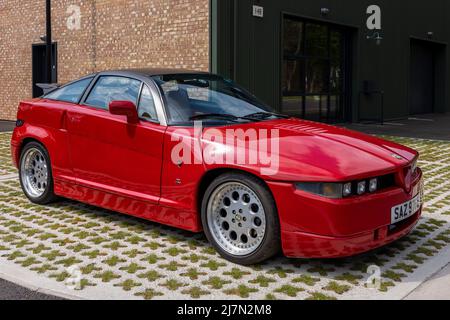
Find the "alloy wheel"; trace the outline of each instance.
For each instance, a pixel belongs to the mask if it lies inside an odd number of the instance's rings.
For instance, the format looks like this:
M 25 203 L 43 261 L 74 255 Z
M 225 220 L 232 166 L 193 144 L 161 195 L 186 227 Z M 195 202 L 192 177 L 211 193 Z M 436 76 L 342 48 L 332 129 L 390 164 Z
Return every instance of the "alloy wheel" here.
M 256 251 L 260 246 L 264 238 L 266 229 L 266 218 L 264 208 L 257 194 L 250 188 L 242 183 L 234 182 L 227 182 L 217 187 L 211 195 L 208 202 L 207 209 L 207 219 L 209 230 L 219 246 L 224 250 L 230 254 L 238 256 L 248 255 Z
M 23 156 L 21 162 L 21 179 L 26 192 L 30 197 L 34 198 L 38 198 L 42 196 L 45 192 L 48 186 L 48 165 L 44 155 L 39 149 L 35 148 L 29 148 Z

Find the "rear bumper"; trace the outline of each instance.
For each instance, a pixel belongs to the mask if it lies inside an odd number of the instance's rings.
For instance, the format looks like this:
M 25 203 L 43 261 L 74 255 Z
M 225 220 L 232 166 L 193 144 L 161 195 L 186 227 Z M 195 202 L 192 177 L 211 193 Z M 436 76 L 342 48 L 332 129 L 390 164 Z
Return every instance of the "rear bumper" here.
M 418 169 L 419 174 L 415 177 L 408 192 L 400 187 L 394 187 L 370 194 L 344 199 L 329 199 L 299 191 L 290 183 L 267 182 L 276 201 L 280 221 L 282 248 L 285 255 L 289 257 L 318 258 L 329 258 L 344 257 L 359 254 L 383 246 L 400 238 L 410 233 L 417 223 L 422 213 L 422 207 L 417 213 L 405 220 L 393 225 L 391 223 L 391 208 L 411 200 L 422 190 L 422 171 Z
M 13 165 L 17 168 L 18 168 L 19 155 L 20 145 L 19 143 L 14 140 L 14 134 L 13 136 L 13 140 L 12 138 L 10 146 L 11 150 L 11 156 Z

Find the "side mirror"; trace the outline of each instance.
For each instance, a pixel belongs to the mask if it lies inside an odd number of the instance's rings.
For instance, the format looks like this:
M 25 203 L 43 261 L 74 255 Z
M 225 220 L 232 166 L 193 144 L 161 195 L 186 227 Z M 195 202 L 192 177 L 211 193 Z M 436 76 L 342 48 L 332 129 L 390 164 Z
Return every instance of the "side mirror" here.
M 133 102 L 129 101 L 122 101 L 119 100 L 115 101 L 111 101 L 109 105 L 109 111 L 111 114 L 118 115 L 123 115 L 127 116 L 127 122 L 135 124 L 139 122 L 139 119 L 137 111 L 136 106 Z

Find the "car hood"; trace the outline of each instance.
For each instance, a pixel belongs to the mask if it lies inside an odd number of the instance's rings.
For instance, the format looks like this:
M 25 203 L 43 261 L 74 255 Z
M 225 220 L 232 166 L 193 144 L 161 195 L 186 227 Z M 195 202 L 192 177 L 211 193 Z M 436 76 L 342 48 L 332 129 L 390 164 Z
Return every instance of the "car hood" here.
M 241 129 L 244 133 L 257 132 L 258 142 L 268 146 L 270 161 L 261 162 L 259 156 L 257 163 L 252 163 L 248 155 L 252 152 L 261 152 L 261 144 L 256 147 L 244 136 L 245 143 L 234 143 L 234 161 L 223 160 L 226 166 L 249 170 L 263 176 L 267 179 L 283 181 L 344 181 L 381 175 L 393 172 L 413 161 L 419 154 L 414 150 L 395 143 L 339 127 L 297 119 L 286 119 L 249 123 L 224 127 L 214 128 L 214 133 L 226 137 L 227 133 Z M 219 150 L 225 154 L 231 152 L 230 144 L 210 137 L 213 135 L 207 127 L 202 133 L 203 156 L 208 159 L 206 166 L 211 168 L 220 166 L 209 159 L 212 151 L 216 156 Z M 243 153 L 247 154 L 245 162 L 236 161 L 236 154 L 242 155 Z M 276 145 L 277 143 L 279 148 L 271 148 Z M 267 131 L 267 138 L 263 135 Z M 267 167 L 268 170 L 260 170 Z

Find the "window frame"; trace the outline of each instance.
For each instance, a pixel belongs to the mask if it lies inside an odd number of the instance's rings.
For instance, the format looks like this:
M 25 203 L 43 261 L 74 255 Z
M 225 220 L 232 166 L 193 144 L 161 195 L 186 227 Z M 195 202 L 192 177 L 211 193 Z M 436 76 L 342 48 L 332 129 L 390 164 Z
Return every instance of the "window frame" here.
M 72 81 L 61 86 L 43 95 L 41 98 L 53 101 L 70 103 L 80 105 L 81 102 L 86 92 L 91 86 L 95 78 L 95 75 L 90 75 L 79 79 Z M 58 90 L 64 89 L 66 87 L 88 79 L 90 79 L 90 81 L 81 94 L 77 102 L 68 101 L 64 100 L 48 98 L 47 95 L 48 95 L 57 91 Z
M 141 86 L 139 92 L 138 99 L 138 103 L 136 106 L 136 110 L 139 116 L 139 109 L 141 105 L 141 100 L 144 89 L 144 87 L 147 87 L 148 90 L 150 95 L 152 98 L 154 110 L 157 118 L 158 118 L 158 113 L 155 101 L 155 98 L 149 85 L 142 81 L 141 82 Z M 158 119 L 151 119 L 140 117 L 138 118 L 142 121 L 143 121 L 160 124 L 160 120 Z
M 123 75 L 107 74 L 98 74 L 95 80 L 96 81 L 91 82 L 90 86 L 88 87 L 88 91 L 85 92 L 82 98 L 82 102 L 80 103 L 81 105 L 96 109 L 97 110 L 102 110 L 108 112 L 109 112 L 109 108 L 102 108 L 98 106 L 90 104 L 86 102 L 88 97 L 89 97 L 99 80 L 103 77 L 108 77 L 125 78 L 133 80 L 140 82 L 140 87 L 138 93 L 137 100 L 135 103 L 136 108 L 138 108 L 137 104 L 138 104 L 140 97 L 142 89 L 143 81 L 139 79 L 132 77 Z
M 279 77 L 280 81 L 279 97 L 280 109 L 283 113 L 283 101 L 285 97 L 297 96 L 301 98 L 301 103 L 297 115 L 302 118 L 309 119 L 306 108 L 306 101 L 308 97 L 313 97 L 317 96 L 326 97 L 325 103 L 319 113 L 319 119 L 314 121 L 324 121 L 329 124 L 331 119 L 334 123 L 347 121 L 352 118 L 348 108 L 351 97 L 351 86 L 348 81 L 351 76 L 351 71 L 350 67 L 351 61 L 350 53 L 351 49 L 350 43 L 351 39 L 350 30 L 351 26 L 348 26 L 332 23 L 328 21 L 313 19 L 288 12 L 282 12 L 281 24 L 280 67 Z M 327 87 L 325 91 L 308 93 L 306 89 L 307 84 L 305 80 L 307 72 L 308 61 L 315 60 L 322 60 L 328 65 L 327 69 L 330 70 L 332 65 L 331 44 L 332 34 L 335 32 L 340 33 L 342 37 L 340 63 L 343 73 L 337 92 L 331 88 L 331 74 L 327 73 Z M 308 24 L 325 26 L 327 29 L 327 56 L 322 56 L 319 55 L 315 56 L 306 52 L 307 28 Z M 285 25 L 286 20 L 296 21 L 303 25 L 301 29 L 302 36 L 301 40 L 302 44 L 302 51 L 298 54 L 287 53 L 284 47 Z M 288 92 L 283 90 L 283 70 L 285 61 L 296 61 L 303 66 L 301 71 L 303 75 L 301 80 L 302 90 L 292 90 Z M 339 106 L 332 104 L 334 97 L 339 97 Z M 336 108 L 332 115 L 332 108 Z

